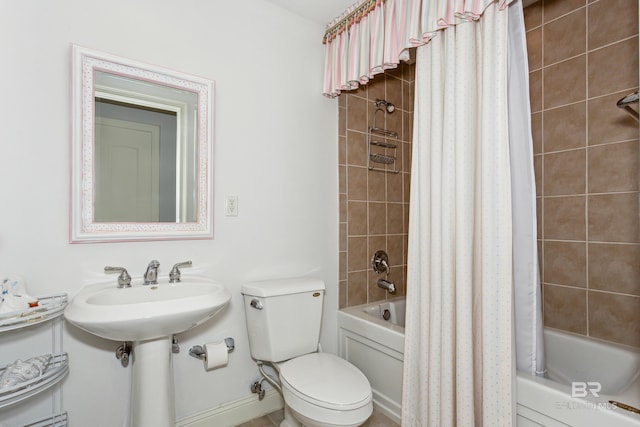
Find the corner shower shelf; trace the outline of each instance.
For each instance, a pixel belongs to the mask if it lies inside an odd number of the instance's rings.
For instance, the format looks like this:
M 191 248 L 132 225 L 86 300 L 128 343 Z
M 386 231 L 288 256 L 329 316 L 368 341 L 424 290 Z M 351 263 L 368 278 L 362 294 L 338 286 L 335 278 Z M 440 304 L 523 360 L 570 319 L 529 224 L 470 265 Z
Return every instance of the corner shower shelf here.
M 68 298 L 66 294 L 55 295 L 38 297 L 39 305 L 35 307 L 24 310 L 0 314 L 0 333 L 3 332 L 30 326 L 50 320 L 62 315 L 65 308 L 68 302 Z
M 64 378 L 68 371 L 68 357 L 67 353 L 57 354 L 52 356 L 43 374 L 36 378 L 16 384 L 16 385 L 0 389 L 0 409 L 22 401 L 40 392 L 45 390 L 54 385 Z M 0 369 L 0 376 L 6 368 L 6 367 Z

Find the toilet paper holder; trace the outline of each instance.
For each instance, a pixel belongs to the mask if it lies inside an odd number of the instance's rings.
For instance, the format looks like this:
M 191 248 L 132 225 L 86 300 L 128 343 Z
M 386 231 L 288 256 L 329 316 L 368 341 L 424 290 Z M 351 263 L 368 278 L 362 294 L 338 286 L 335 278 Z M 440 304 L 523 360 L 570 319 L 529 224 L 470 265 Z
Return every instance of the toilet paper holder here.
M 203 345 L 195 345 L 189 349 L 189 355 L 190 355 L 203 361 L 206 357 Z M 225 345 L 226 343 L 228 353 L 232 353 L 235 347 L 235 343 L 233 338 L 229 337 L 224 339 Z

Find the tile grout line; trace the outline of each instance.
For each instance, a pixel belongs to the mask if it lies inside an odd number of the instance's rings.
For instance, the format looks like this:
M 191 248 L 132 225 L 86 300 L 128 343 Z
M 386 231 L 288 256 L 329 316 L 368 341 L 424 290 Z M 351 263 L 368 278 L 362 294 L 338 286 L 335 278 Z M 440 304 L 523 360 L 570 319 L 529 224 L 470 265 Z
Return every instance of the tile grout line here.
M 571 60 L 578 58 L 582 56 L 587 56 L 598 51 L 608 48 L 617 44 L 632 40 L 638 37 L 638 33 L 622 38 L 610 43 L 589 50 L 587 46 L 584 52 L 564 58 L 560 60 L 547 64 L 543 63 L 541 67 L 529 70 L 530 72 L 534 72 L 539 71 L 550 68 Z M 548 24 L 545 24 L 541 26 L 543 33 L 544 31 L 544 26 Z M 544 45 L 544 42 L 541 43 Z
M 622 296 L 636 298 L 640 298 L 640 295 L 622 292 L 618 292 L 609 290 L 599 289 L 591 289 L 590 292 L 596 292 L 604 294 Z M 587 289 L 584 287 L 575 285 L 571 285 L 563 284 L 559 283 L 547 282 L 547 285 L 556 287 L 572 289 L 577 290 L 582 290 L 586 291 Z
M 589 35 L 589 8 L 587 4 L 585 12 L 585 62 L 585 92 L 587 101 L 585 103 L 585 165 L 585 285 L 586 293 L 585 297 L 586 321 L 586 335 L 590 337 L 589 304 L 589 225 L 589 196 L 589 172 L 588 168 L 589 162 L 589 152 L 588 148 L 589 136 L 589 110 L 588 106 L 589 92 Z
M 345 115 L 344 113 L 345 121 L 344 127 L 345 137 L 345 190 L 346 192 L 344 201 L 346 213 L 346 237 L 345 235 L 346 243 L 346 258 L 345 273 L 346 277 L 345 304 L 348 308 L 349 304 L 349 282 L 348 278 L 349 274 L 349 211 L 349 168 L 348 145 L 348 129 L 349 123 L 348 119 L 349 97 L 346 97 L 345 102 Z
M 544 262 L 545 256 L 545 190 L 544 170 L 545 164 L 545 139 L 544 134 L 545 124 L 544 113 L 541 113 L 540 121 L 541 145 L 541 149 L 542 153 L 540 170 L 541 176 L 540 180 L 541 184 L 541 201 L 541 240 L 541 259 L 538 263 L 542 265 L 540 275 L 541 298 L 542 320 L 544 326 L 544 315 L 545 311 L 544 296 L 544 287 L 546 263 Z M 544 53 L 545 49 L 544 36 L 544 22 L 545 0 L 541 0 L 541 56 L 542 70 L 544 67 Z M 540 72 L 541 85 L 541 100 L 542 108 L 541 112 L 545 111 L 544 70 Z
M 366 173 L 365 171 L 366 178 L 365 182 L 366 194 L 366 229 L 367 233 L 366 237 L 365 250 L 366 255 L 368 256 L 370 242 L 371 238 L 370 233 L 370 205 L 371 201 L 369 199 L 369 165 L 370 159 L 368 156 L 365 163 L 366 165 Z M 366 148 L 368 154 L 370 149 L 369 131 L 370 127 L 373 127 L 373 123 L 375 120 L 375 109 L 374 111 L 372 120 L 370 125 L 369 110 L 370 112 L 369 106 L 370 102 L 369 97 L 369 87 L 367 87 L 366 100 L 366 124 L 367 136 L 365 140 L 367 145 Z M 369 272 L 367 267 L 365 278 L 365 287 L 366 303 L 369 303 L 370 299 L 369 284 L 368 276 Z M 383 73 L 381 77 L 384 79 L 385 95 L 386 97 L 386 75 Z M 386 126 L 386 114 L 384 117 L 385 124 L 383 125 Z

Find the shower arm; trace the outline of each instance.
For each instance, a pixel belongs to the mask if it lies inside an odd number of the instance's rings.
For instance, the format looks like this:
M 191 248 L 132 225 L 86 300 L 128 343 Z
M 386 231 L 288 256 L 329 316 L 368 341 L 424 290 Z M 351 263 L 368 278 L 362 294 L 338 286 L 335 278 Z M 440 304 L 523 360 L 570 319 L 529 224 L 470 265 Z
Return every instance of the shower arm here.
M 384 127 L 380 127 L 376 126 L 376 117 L 378 112 L 383 112 L 383 119 L 385 119 L 387 113 L 393 113 L 396 108 L 394 104 L 383 99 L 376 99 L 375 104 L 376 108 L 373 115 L 373 119 L 371 129 L 377 131 L 385 133 L 388 132 Z M 397 136 L 396 132 L 390 132 L 390 134 L 394 134 Z

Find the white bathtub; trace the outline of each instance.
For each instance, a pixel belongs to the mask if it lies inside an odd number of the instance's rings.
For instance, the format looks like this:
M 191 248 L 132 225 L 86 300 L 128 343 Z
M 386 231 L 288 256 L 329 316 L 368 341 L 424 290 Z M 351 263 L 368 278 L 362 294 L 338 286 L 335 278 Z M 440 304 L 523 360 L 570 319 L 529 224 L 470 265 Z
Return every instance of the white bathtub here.
M 613 400 L 640 409 L 640 351 L 630 348 L 547 329 L 545 333 L 547 367 L 550 378 L 540 378 L 518 373 L 516 380 L 517 406 L 517 427 L 547 426 L 604 427 L 640 427 L 640 415 L 612 406 L 608 401 Z M 400 422 L 404 339 L 404 298 L 399 298 L 379 303 L 351 307 L 338 312 L 339 342 L 340 355 L 361 369 L 371 382 L 375 407 L 397 422 Z M 382 318 L 387 309 L 390 316 L 388 321 Z M 572 397 L 572 381 L 574 395 L 579 396 L 586 394 L 584 398 Z
M 610 399 L 640 409 L 640 352 L 634 349 L 602 341 L 570 334 L 546 328 L 544 332 L 548 378 L 541 378 L 519 373 L 517 377 L 517 414 L 519 427 L 538 426 L 560 426 L 593 427 L 607 426 L 616 427 L 640 427 L 640 415 L 615 407 L 609 403 Z
M 368 378 L 372 387 L 374 404 L 377 409 L 400 424 L 403 365 L 405 302 L 404 298 L 397 298 L 380 303 L 351 307 L 338 312 L 339 355 L 357 366 Z M 387 321 L 382 318 L 386 309 L 391 317 Z

